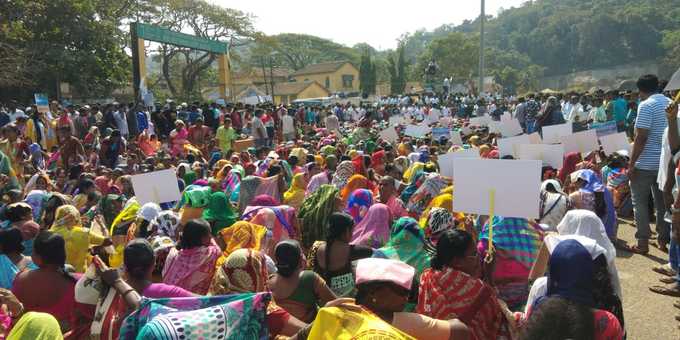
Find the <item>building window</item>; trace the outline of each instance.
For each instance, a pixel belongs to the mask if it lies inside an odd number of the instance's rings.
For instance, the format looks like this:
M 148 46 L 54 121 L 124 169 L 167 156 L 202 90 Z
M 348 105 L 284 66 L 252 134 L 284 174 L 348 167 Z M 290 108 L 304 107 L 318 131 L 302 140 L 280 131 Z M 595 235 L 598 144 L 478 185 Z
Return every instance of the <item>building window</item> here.
M 342 75 L 342 79 L 343 87 L 346 88 L 353 88 L 353 82 L 354 76 L 352 75 Z
M 325 87 L 328 89 L 330 89 L 330 78 L 327 76 L 325 79 Z

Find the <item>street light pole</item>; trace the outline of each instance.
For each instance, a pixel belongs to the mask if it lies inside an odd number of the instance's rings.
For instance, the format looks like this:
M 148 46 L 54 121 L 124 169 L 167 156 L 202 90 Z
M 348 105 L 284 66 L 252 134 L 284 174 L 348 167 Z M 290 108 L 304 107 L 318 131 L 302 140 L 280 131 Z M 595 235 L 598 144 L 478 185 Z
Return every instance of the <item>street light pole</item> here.
M 480 96 L 484 90 L 484 71 L 485 73 L 484 56 L 485 42 L 484 38 L 485 32 L 484 28 L 485 22 L 485 0 L 481 0 L 481 5 L 480 28 L 480 44 L 479 75 L 479 88 L 478 92 Z

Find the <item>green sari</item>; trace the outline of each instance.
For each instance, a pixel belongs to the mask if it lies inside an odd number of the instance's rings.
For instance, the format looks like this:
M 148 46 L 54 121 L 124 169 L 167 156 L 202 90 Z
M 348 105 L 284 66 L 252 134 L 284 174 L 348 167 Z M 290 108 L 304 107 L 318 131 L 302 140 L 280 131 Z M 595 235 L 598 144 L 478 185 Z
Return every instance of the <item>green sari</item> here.
M 430 261 L 431 257 L 428 251 L 431 247 L 427 242 L 423 231 L 419 226 L 415 219 L 408 217 L 402 217 L 395 222 L 393 226 L 389 241 L 387 242 L 385 246 L 374 251 L 374 257 L 399 260 L 408 264 L 416 269 L 416 280 L 424 270 L 430 267 Z
M 326 240 L 326 225 L 328 218 L 336 209 L 336 201 L 339 191 L 334 185 L 322 185 L 311 195 L 304 201 L 299 210 L 298 216 L 301 220 L 301 227 L 302 243 L 305 249 L 310 249 L 316 240 Z
M 239 218 L 229 202 L 225 192 L 215 192 L 210 195 L 210 200 L 207 207 L 203 212 L 202 217 L 206 220 L 211 223 L 212 230 L 212 234 L 216 236 L 219 231 L 232 225 Z

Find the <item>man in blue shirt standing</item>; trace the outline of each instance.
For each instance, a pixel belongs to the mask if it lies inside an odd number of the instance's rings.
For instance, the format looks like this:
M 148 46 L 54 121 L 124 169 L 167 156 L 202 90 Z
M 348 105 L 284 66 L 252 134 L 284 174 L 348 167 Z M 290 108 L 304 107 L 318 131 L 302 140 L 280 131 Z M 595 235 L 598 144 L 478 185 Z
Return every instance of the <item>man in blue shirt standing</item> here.
M 670 99 L 659 93 L 659 81 L 655 75 L 644 75 L 638 79 L 637 84 L 642 102 L 640 103 L 635 124 L 635 137 L 628 172 L 636 225 L 637 229 L 635 236 L 638 244 L 632 247 L 631 251 L 642 254 L 648 253 L 649 238 L 651 237 L 649 200 L 651 194 L 654 201 L 659 247 L 662 251 L 667 252 L 667 246 L 670 239 L 669 224 L 664 220 L 665 210 L 662 193 L 656 183 L 658 175 L 662 144 L 662 137 L 667 124 L 665 110 L 670 103 Z

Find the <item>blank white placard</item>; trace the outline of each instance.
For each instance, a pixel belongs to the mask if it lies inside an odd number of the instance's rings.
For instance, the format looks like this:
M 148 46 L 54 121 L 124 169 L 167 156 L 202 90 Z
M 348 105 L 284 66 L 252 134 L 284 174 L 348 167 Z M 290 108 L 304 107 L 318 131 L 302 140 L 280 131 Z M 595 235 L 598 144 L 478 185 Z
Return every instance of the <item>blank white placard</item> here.
M 131 176 L 132 185 L 134 190 L 136 199 L 140 205 L 150 202 L 158 203 L 158 204 L 178 201 L 181 196 L 175 171 L 171 169 L 167 169 L 148 173 Z
M 566 136 L 561 136 L 559 141 L 563 144 L 565 153 L 576 152 L 586 153 L 597 150 L 599 149 L 598 138 L 595 130 L 587 130 L 579 132 Z
M 553 125 L 542 127 L 542 139 L 544 144 L 555 144 L 560 143 L 560 137 L 572 135 L 573 131 L 573 126 L 571 122 L 563 124 Z
M 512 137 L 499 139 L 497 142 L 500 155 L 501 158 L 511 154 L 515 159 L 518 158 L 518 149 L 519 145 L 526 144 L 531 144 L 531 142 L 528 135 L 524 134 L 523 135 Z
M 382 139 L 391 143 L 397 142 L 398 140 L 398 135 L 394 127 L 391 126 L 381 131 L 379 134 Z
M 612 134 L 600 137 L 599 139 L 605 154 L 610 155 L 618 151 L 625 150 L 630 154 L 632 150 L 632 146 L 625 132 L 621 132 L 623 133 Z
M 556 169 L 560 169 L 563 165 L 564 151 L 562 144 L 524 144 L 519 146 L 518 158 L 522 160 L 541 160 L 544 165 L 548 165 Z
M 522 130 L 521 126 L 517 120 L 512 119 L 508 121 L 502 121 L 499 127 L 500 133 L 501 133 L 503 137 L 511 137 L 519 135 L 523 133 L 523 128 Z
M 461 158 L 454 162 L 453 210 L 457 212 L 471 213 L 483 215 L 488 215 L 491 206 L 490 191 L 494 191 L 494 216 L 532 218 L 539 218 L 539 207 L 541 176 L 541 161 L 529 160 L 497 160 Z
M 453 165 L 457 159 L 466 158 L 478 159 L 481 158 L 477 149 L 466 149 L 454 152 L 453 152 L 438 156 L 438 162 L 440 170 L 441 175 L 448 177 L 453 177 L 454 170 Z

